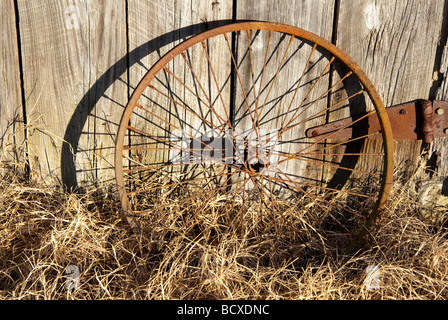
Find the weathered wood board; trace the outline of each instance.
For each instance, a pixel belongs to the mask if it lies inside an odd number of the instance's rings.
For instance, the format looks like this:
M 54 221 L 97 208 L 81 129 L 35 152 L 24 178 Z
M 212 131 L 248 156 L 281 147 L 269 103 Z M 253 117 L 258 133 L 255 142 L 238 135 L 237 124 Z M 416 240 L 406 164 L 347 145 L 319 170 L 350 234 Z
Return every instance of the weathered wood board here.
M 127 84 L 126 77 L 107 90 L 98 85 L 97 92 L 88 91 L 102 75 L 121 58 L 126 55 L 126 31 L 125 2 L 120 0 L 95 2 L 83 0 L 62 1 L 18 1 L 19 13 L 21 17 L 20 29 L 22 41 L 21 45 L 24 65 L 24 87 L 26 96 L 29 131 L 29 153 L 32 172 L 41 175 L 44 180 L 55 179 L 60 181 L 65 160 L 75 164 L 76 172 L 72 172 L 71 183 L 96 180 L 98 168 L 102 171 L 101 178 L 107 180 L 114 176 L 107 171 L 113 166 L 113 145 L 115 128 L 127 98 Z M 61 151 L 64 143 L 70 144 L 71 154 L 72 159 L 61 159 Z M 65 130 L 72 130 L 78 133 L 73 141 L 64 141 L 64 137 L 71 137 Z M 75 113 L 79 116 L 77 122 L 70 121 Z
M 303 138 L 305 129 L 325 123 L 325 113 L 321 113 L 327 106 L 326 99 L 318 101 L 320 96 L 329 89 L 329 74 L 326 70 L 329 60 L 317 51 L 313 51 L 313 46 L 298 39 L 286 37 L 279 33 L 275 33 L 269 36 L 269 32 L 252 33 L 251 37 L 252 46 L 248 49 L 246 34 L 241 34 L 237 42 L 241 48 L 238 52 L 242 66 L 241 74 L 244 90 L 237 83 L 236 118 L 241 132 L 255 132 L 257 143 L 268 150 L 263 150 L 267 157 L 264 161 L 270 162 L 269 175 L 275 179 L 282 178 L 290 189 L 302 189 L 309 185 L 319 185 L 322 175 L 321 156 L 309 156 L 309 162 L 292 160 L 284 162 L 284 158 L 280 154 L 286 153 L 293 154 L 310 147 L 313 143 L 312 139 Z M 275 22 L 296 26 L 314 33 L 330 41 L 332 36 L 334 9 L 334 1 L 237 1 L 237 20 L 257 20 Z M 299 119 L 291 123 L 303 123 L 283 134 L 278 130 L 294 118 Z M 260 133 L 253 129 L 254 118 L 260 118 Z M 276 141 L 269 147 L 264 144 L 268 141 Z M 275 188 L 268 184 L 264 188 Z M 266 55 L 269 63 L 264 63 Z M 301 90 L 295 90 L 299 85 Z M 320 116 L 312 116 L 320 113 Z M 317 145 L 314 149 L 322 146 Z M 310 104 L 312 108 L 306 107 Z
M 159 73 L 151 84 L 155 86 L 155 89 L 147 89 L 139 102 L 143 109 L 136 109 L 130 120 L 131 126 L 146 133 L 142 135 L 134 131 L 129 132 L 130 136 L 129 142 L 133 148 L 140 148 L 129 153 L 131 170 L 137 164 L 158 163 L 166 163 L 178 159 L 171 149 L 174 145 L 164 142 L 179 139 L 183 136 L 198 141 L 218 122 L 216 114 L 223 116 L 223 105 L 208 106 L 216 96 L 221 95 L 224 105 L 228 108 L 230 97 L 229 82 L 219 95 L 216 85 L 209 86 L 215 81 L 210 70 L 213 69 L 218 86 L 223 86 L 229 73 L 230 60 L 223 63 L 221 53 L 227 46 L 223 38 L 214 42 L 205 52 L 201 42 L 182 54 L 186 57 L 178 56 L 166 66 L 166 70 Z M 232 1 L 186 1 L 176 2 L 131 0 L 129 4 L 129 27 L 130 71 L 129 78 L 131 91 L 135 88 L 155 62 L 171 49 L 187 38 L 207 29 L 231 21 L 232 15 Z M 142 173 L 127 175 L 129 179 L 142 180 Z M 179 166 L 167 169 L 176 172 Z M 203 120 L 198 116 L 203 116 L 209 123 Z M 210 59 L 210 64 L 208 64 L 207 54 Z
M 443 16 L 444 1 L 381 1 L 358 0 L 354 1 L 341 1 L 337 21 L 336 44 L 357 62 L 366 73 L 378 91 L 386 107 L 419 99 L 428 99 L 433 80 L 433 72 L 437 48 L 441 33 L 441 28 Z M 398 170 L 398 176 L 407 180 L 419 165 L 421 160 L 421 141 L 395 140 L 395 165 Z M 381 143 L 373 140 L 367 143 L 364 147 L 372 152 L 381 152 Z M 358 167 L 368 170 L 373 170 L 376 165 L 375 161 L 365 158 L 363 163 L 358 163 Z
M 367 74 L 379 92 L 386 106 L 427 98 L 446 99 L 446 64 L 440 62 L 437 52 L 446 41 L 442 39 L 448 6 L 444 0 L 427 1 L 415 0 L 377 1 L 369 0 L 341 1 L 332 0 L 316 1 L 275 1 L 261 0 L 215 1 L 115 0 L 109 1 L 65 0 L 51 1 L 3 0 L 0 5 L 3 36 L 1 40 L 0 94 L 2 161 L 23 161 L 24 143 L 20 70 L 23 74 L 29 139 L 29 158 L 33 174 L 49 182 L 61 182 L 71 187 L 90 183 L 94 181 L 113 182 L 113 159 L 115 134 L 124 108 L 133 90 L 147 71 L 163 54 L 186 38 L 213 26 L 246 19 L 279 22 L 297 26 L 332 41 L 356 61 Z M 411 141 L 395 141 L 397 175 L 406 178 L 422 163 L 421 142 Z M 430 146 L 429 155 L 440 152 L 440 159 L 447 155 L 446 139 L 441 139 Z M 437 96 L 429 96 L 435 82 L 434 71 L 445 78 Z M 330 169 L 322 174 L 317 164 L 314 176 L 328 180 L 333 173 Z M 448 167 L 444 161 L 439 161 L 438 170 L 439 178 L 447 175 Z M 328 117 L 329 121 L 344 116 L 344 111 L 340 110 Z M 379 146 L 374 141 L 365 147 L 373 152 L 379 150 Z M 19 18 L 21 43 L 17 43 L 16 22 Z M 331 86 L 328 76 L 321 80 L 322 88 Z M 357 163 L 360 168 L 373 167 L 374 163 Z M 23 61 L 23 70 L 19 69 L 19 53 Z M 271 97 L 283 94 L 274 90 Z M 16 2 L 18 18 L 13 7 Z M 446 53 L 441 57 L 446 62 Z M 333 83 L 339 79 L 333 76 Z M 178 83 L 176 89 L 182 90 Z
M 448 138 L 440 138 L 433 143 L 431 147 L 430 154 L 433 154 L 437 156 L 436 165 L 436 174 L 440 179 L 445 180 L 444 193 L 448 197 L 448 163 L 446 160 L 448 153 Z M 439 100 L 448 101 L 448 38 L 443 40 L 447 43 L 444 48 L 438 72 L 442 79 L 440 86 L 437 91 L 435 99 Z
M 2 15 L 0 22 L 0 27 L 2 31 L 2 36 L 0 39 L 0 120 L 0 159 L 2 163 L 0 170 L 5 166 L 18 166 L 20 161 L 23 170 L 23 165 L 25 161 L 24 127 L 21 89 L 19 64 L 18 37 L 16 27 L 16 18 L 14 4 L 14 0 L 5 0 L 0 2 L 0 11 Z
M 418 191 L 420 198 L 421 207 L 420 214 L 427 222 L 437 227 L 446 226 L 448 199 L 448 164 L 446 160 L 448 153 L 448 138 L 439 138 L 432 143 L 428 153 L 428 160 L 426 164 L 426 169 L 422 176 L 422 182 L 419 186 Z M 437 67 L 436 74 L 438 75 L 435 99 L 439 100 L 448 101 L 448 32 L 445 31 L 440 41 L 441 45 L 445 47 L 441 48 L 441 60 Z

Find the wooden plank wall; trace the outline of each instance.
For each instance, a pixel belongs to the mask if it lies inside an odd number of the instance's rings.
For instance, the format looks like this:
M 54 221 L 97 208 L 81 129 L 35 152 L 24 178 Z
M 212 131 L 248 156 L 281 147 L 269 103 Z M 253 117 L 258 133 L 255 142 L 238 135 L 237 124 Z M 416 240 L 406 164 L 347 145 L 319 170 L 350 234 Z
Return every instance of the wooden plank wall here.
M 434 76 L 435 80 L 434 92 L 432 94 L 438 100 L 448 101 L 448 16 L 445 14 L 443 25 L 442 34 L 439 47 L 439 55 L 436 61 L 440 60 L 440 63 L 436 64 L 435 72 Z M 441 138 L 434 142 L 431 147 L 430 154 L 434 154 L 437 155 L 436 168 L 438 175 L 443 182 L 444 188 L 443 193 L 448 196 L 448 162 L 443 160 L 448 156 L 448 138 Z
M 332 41 L 335 6 L 335 0 L 314 1 L 310 0 L 283 1 L 255 0 L 237 1 L 236 8 L 237 20 L 256 20 L 277 22 L 289 25 L 297 26 L 321 36 L 328 41 Z M 269 100 L 279 100 L 284 106 L 289 104 L 289 98 L 285 92 L 292 83 L 298 82 L 305 65 L 291 63 L 286 69 L 290 72 L 288 75 L 282 74 L 283 78 L 286 82 L 280 83 L 283 79 L 277 80 L 272 90 L 265 90 L 267 95 L 260 94 L 260 101 L 264 101 L 269 92 Z M 301 162 L 285 163 L 279 167 L 280 172 L 305 177 L 306 182 L 322 180 L 322 166 L 303 161 Z M 299 132 L 303 132 L 307 127 L 325 124 L 325 115 L 309 121 L 289 132 L 282 138 L 286 141 L 293 140 L 295 136 L 302 136 Z M 311 102 L 316 99 L 329 88 L 329 77 L 327 72 L 318 82 L 310 97 Z M 304 78 L 303 83 L 311 83 L 317 79 L 328 62 L 326 59 L 322 59 Z M 277 68 L 281 61 L 271 60 L 275 61 L 271 67 L 267 66 L 264 75 L 264 83 L 268 83 L 276 77 Z M 278 116 L 273 112 L 265 111 L 267 119 L 263 129 L 277 128 L 276 120 Z M 283 152 L 292 153 L 300 151 L 304 147 L 300 144 L 289 143 L 277 148 Z M 271 47 L 276 47 L 281 57 L 286 50 L 288 41 L 284 41 L 283 46 L 275 37 L 271 41 Z M 305 45 L 298 54 L 302 54 L 304 62 L 312 50 L 311 46 Z M 306 118 L 326 105 L 317 104 L 302 116 Z M 308 93 L 304 87 L 295 98 L 295 101 L 302 101 Z M 245 131 L 252 125 L 251 119 L 247 115 Z M 268 42 L 266 40 L 260 48 L 263 53 Z M 300 143 L 308 143 L 312 140 L 304 140 Z M 289 52 L 294 52 L 296 48 L 292 47 Z M 257 63 L 263 66 L 263 59 Z M 315 155 L 314 159 L 323 158 Z M 246 83 L 252 83 L 247 78 Z M 241 129 L 241 122 L 238 128 Z M 240 118 L 237 113 L 236 118 Z
M 33 173 L 41 175 L 45 180 L 49 181 L 48 177 L 62 183 L 62 167 L 72 156 L 78 181 L 94 181 L 97 177 L 99 168 L 102 172 L 102 176 L 105 180 L 112 179 L 114 133 L 122 111 L 127 99 L 127 78 L 126 73 L 107 88 L 97 85 L 94 91 L 90 89 L 104 73 L 127 53 L 126 32 L 126 10 L 124 1 L 87 1 L 83 0 L 39 1 L 18 0 L 18 5 L 21 22 L 20 26 L 24 81 L 24 91 L 26 96 L 29 137 L 29 156 Z M 61 159 L 63 144 L 73 150 Z M 74 114 L 78 115 L 76 123 L 70 120 Z M 65 133 L 70 130 L 79 131 L 76 133 Z M 66 139 L 72 135 L 78 139 Z M 69 184 L 76 184 L 74 179 Z
M 419 99 L 428 99 L 432 85 L 437 46 L 440 39 L 444 5 L 444 1 L 388 1 L 357 0 L 353 1 L 341 1 L 336 33 L 336 45 L 349 54 L 368 75 L 380 94 L 386 107 Z M 406 179 L 414 172 L 421 160 L 421 149 L 422 145 L 420 141 L 397 141 L 395 143 L 395 157 L 397 169 L 401 169 L 397 176 Z
M 171 49 L 182 41 L 191 36 L 212 27 L 218 26 L 232 21 L 232 1 L 208 1 L 194 0 L 173 2 L 169 1 L 137 0 L 129 0 L 129 39 L 130 59 L 129 78 L 130 90 L 134 89 L 155 62 Z M 159 123 L 163 128 L 165 124 L 144 111 L 140 111 L 140 117 L 136 117 L 137 111 L 131 121 L 132 125 L 139 129 L 157 136 L 161 136 L 167 132 L 156 129 L 154 124 Z M 132 151 L 130 157 L 138 161 L 155 162 L 166 160 L 169 154 L 162 151 L 148 152 Z M 180 59 L 170 65 L 171 70 L 175 70 L 177 76 L 184 80 L 186 85 L 192 87 L 191 78 L 187 79 L 184 62 Z M 171 93 L 184 99 L 193 97 L 178 81 L 171 79 L 170 86 Z M 199 118 L 180 120 L 180 124 L 184 121 L 192 126 L 185 131 L 189 134 L 195 135 L 188 130 L 202 126 L 198 123 Z M 133 145 L 148 143 L 148 138 L 143 139 L 137 135 L 131 138 Z M 172 101 L 159 95 L 160 105 L 170 105 L 176 111 Z M 147 99 L 143 98 L 138 102 L 148 110 L 152 110 L 150 106 L 154 104 Z M 158 89 L 168 94 L 164 85 L 159 83 Z M 196 102 L 188 103 L 191 108 L 199 108 Z M 173 117 L 177 116 L 174 111 L 168 111 Z M 169 82 L 169 76 L 162 80 Z M 156 114 L 161 109 L 155 109 Z M 225 67 L 220 66 L 224 71 Z
M 2 31 L 8 36 L 1 38 L 0 98 L 2 150 L 7 147 L 10 152 L 7 160 L 18 160 L 18 148 L 23 147 L 24 135 L 21 91 L 25 94 L 26 120 L 28 124 L 29 159 L 34 177 L 41 178 L 49 183 L 62 183 L 70 187 L 113 180 L 113 153 L 114 137 L 121 114 L 130 94 L 149 67 L 165 52 L 184 39 L 205 29 L 235 20 L 246 19 L 276 21 L 301 27 L 332 41 L 359 63 L 369 76 L 388 106 L 416 99 L 436 98 L 434 71 L 440 76 L 436 86 L 443 86 L 437 98 L 446 99 L 446 82 L 442 82 L 446 69 L 440 71 L 443 47 L 446 43 L 446 32 L 447 0 L 399 0 L 392 1 L 356 0 L 276 0 L 184 0 L 180 1 L 154 0 L 44 0 L 40 1 L 18 0 L 2 0 L 0 6 Z M 420 142 L 396 141 L 396 166 L 404 168 L 402 177 L 408 176 L 422 162 Z M 429 152 L 440 151 L 446 155 L 446 139 L 434 144 Z M 19 55 L 23 61 L 23 83 L 20 84 Z M 447 167 L 444 163 L 438 173 L 446 175 Z M 20 20 L 19 34 L 16 33 L 16 19 Z
M 23 160 L 23 156 L 25 151 L 24 138 L 24 124 L 22 114 L 22 96 L 20 80 L 18 40 L 14 3 L 14 0 L 4 0 L 0 2 L 0 11 L 2 15 L 0 22 L 0 27 L 3 33 L 0 39 L 0 46 L 1 50 L 0 55 L 0 160 L 6 168 L 18 165 L 19 159 Z

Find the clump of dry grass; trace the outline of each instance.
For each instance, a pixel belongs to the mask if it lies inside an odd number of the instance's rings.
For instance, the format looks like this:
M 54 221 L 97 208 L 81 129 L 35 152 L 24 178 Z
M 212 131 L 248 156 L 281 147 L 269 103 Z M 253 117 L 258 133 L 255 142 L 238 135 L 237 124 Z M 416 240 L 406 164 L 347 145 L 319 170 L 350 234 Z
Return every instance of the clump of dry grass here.
M 273 217 L 267 212 L 261 217 L 253 215 L 249 209 L 240 217 L 229 214 L 222 199 L 178 205 L 162 197 L 154 201 L 154 210 L 140 217 L 144 242 L 130 234 L 128 224 L 119 217 L 120 207 L 114 193 L 104 189 L 91 191 L 81 194 L 70 194 L 54 188 L 32 185 L 11 178 L 1 180 L 0 189 L 0 299 L 443 299 L 448 298 L 448 253 L 447 232 L 443 229 L 433 230 L 417 216 L 418 205 L 410 189 L 400 189 L 395 192 L 379 228 L 375 231 L 372 245 L 353 257 L 344 255 L 341 246 L 349 240 L 350 234 L 345 230 L 336 228 L 324 230 L 322 225 L 304 217 L 303 212 L 311 208 L 286 207 L 282 216 Z M 380 288 L 372 290 L 367 286 L 366 267 L 376 264 L 379 268 Z M 79 272 L 79 289 L 70 288 L 70 274 L 65 274 L 68 266 L 75 266 Z M 152 244 L 152 251 L 143 244 L 148 241 Z

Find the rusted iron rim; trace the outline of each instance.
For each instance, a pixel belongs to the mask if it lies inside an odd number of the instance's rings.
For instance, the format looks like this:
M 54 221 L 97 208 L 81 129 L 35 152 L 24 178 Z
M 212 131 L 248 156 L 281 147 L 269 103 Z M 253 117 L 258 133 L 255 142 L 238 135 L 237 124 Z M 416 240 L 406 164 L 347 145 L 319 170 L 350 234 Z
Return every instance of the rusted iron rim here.
M 380 96 L 373 85 L 364 72 L 347 54 L 326 40 L 308 31 L 296 27 L 278 23 L 255 21 L 249 22 L 240 22 L 222 26 L 203 32 L 190 38 L 177 46 L 162 57 L 147 73 L 135 90 L 123 114 L 118 131 L 116 140 L 115 163 L 116 182 L 121 203 L 123 213 L 127 218 L 133 230 L 138 232 L 138 227 L 133 217 L 133 213 L 130 207 L 125 190 L 122 159 L 124 149 L 123 144 L 131 115 L 140 97 L 156 75 L 168 62 L 192 46 L 212 37 L 219 35 L 246 30 L 266 30 L 278 32 L 291 35 L 316 44 L 329 52 L 336 58 L 343 62 L 357 77 L 372 101 L 379 120 L 384 147 L 384 163 L 382 179 L 378 199 L 365 225 L 364 231 L 368 232 L 377 220 L 388 199 L 392 186 L 394 162 L 393 159 L 393 144 L 392 131 L 385 108 Z

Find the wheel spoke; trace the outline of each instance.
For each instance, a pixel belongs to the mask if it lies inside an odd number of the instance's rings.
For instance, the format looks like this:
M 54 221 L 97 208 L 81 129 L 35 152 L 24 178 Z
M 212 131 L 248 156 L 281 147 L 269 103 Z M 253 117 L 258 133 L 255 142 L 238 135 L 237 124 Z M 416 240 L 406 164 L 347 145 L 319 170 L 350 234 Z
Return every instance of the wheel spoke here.
M 218 83 L 217 77 L 211 63 L 211 60 L 208 53 L 205 42 L 202 42 L 202 46 L 207 58 L 208 65 L 212 74 L 216 88 L 217 88 L 218 92 L 222 105 L 222 107 L 224 111 L 227 118 L 226 123 L 229 127 L 233 129 L 227 109 L 227 106 L 225 102 L 223 97 L 222 92 Z M 183 59 L 185 60 L 195 79 L 197 79 L 196 81 L 200 84 L 200 82 L 197 78 L 197 77 L 193 70 L 191 65 L 184 55 L 182 55 Z M 207 96 L 206 92 L 205 91 L 202 86 L 201 84 L 200 87 L 203 92 Z M 211 106 L 212 104 L 210 100 L 210 98 L 207 98 Z
M 378 174 L 373 173 L 365 171 L 349 168 L 336 165 L 330 163 L 326 163 L 323 161 L 321 161 L 305 158 L 302 156 L 296 157 L 298 156 L 288 156 L 281 154 L 278 155 L 281 156 L 288 158 L 283 160 L 282 160 L 277 164 L 279 165 L 289 160 L 293 159 L 302 161 L 310 163 L 318 164 L 321 166 L 336 168 L 341 170 L 354 172 L 363 174 L 374 177 L 380 177 L 380 175 Z
M 238 130 L 235 130 L 231 122 L 229 114 L 227 110 L 227 105 L 225 104 L 223 96 L 218 82 L 217 77 L 211 62 L 211 59 L 208 52 L 206 44 L 203 40 L 201 43 L 204 51 L 207 58 L 208 65 L 211 71 L 214 81 L 216 87 L 219 93 L 219 96 L 223 106 L 223 109 L 226 115 L 227 119 L 226 123 L 233 133 L 241 137 L 239 134 Z M 235 138 L 231 141 L 234 148 L 235 149 L 236 148 L 235 144 L 236 144 Z M 191 66 L 184 56 L 184 60 L 186 60 L 188 65 L 189 65 L 190 70 L 192 70 Z M 192 72 L 194 75 L 193 71 Z
M 259 215 L 260 221 L 267 221 L 262 215 L 268 214 L 277 232 L 277 219 L 283 218 L 282 209 L 297 205 L 304 213 L 313 215 L 313 222 L 320 224 L 330 217 L 346 230 L 342 220 L 348 212 L 359 217 L 360 221 L 366 221 L 364 216 L 354 204 L 362 202 L 373 209 L 366 222 L 367 230 L 384 205 L 391 188 L 393 147 L 390 125 L 383 105 L 373 85 L 358 66 L 339 49 L 315 35 L 298 28 L 262 22 L 243 22 L 222 26 L 191 37 L 168 52 L 151 68 L 136 88 L 122 117 L 116 139 L 115 168 L 118 191 L 124 214 L 133 228 L 137 223 L 132 221 L 138 212 L 150 213 L 154 205 L 167 205 L 171 202 L 186 208 L 198 207 L 201 212 L 211 206 L 212 201 L 228 201 L 213 207 L 221 214 L 231 214 L 230 227 L 238 229 L 239 218 L 246 228 L 245 218 Z M 306 132 L 322 123 L 321 118 L 329 122 L 329 116 L 349 109 L 351 115 L 373 105 L 374 109 L 331 132 L 311 138 Z M 357 131 L 365 119 L 374 114 L 381 123 L 381 130 L 374 132 Z M 351 137 L 339 135 L 346 129 L 354 132 Z M 383 147 L 368 142 L 373 137 Z M 369 166 L 377 164 L 381 170 L 371 170 Z M 156 199 L 159 194 L 163 194 L 163 204 Z M 333 72 L 339 75 L 333 82 Z
M 328 107 L 299 122 L 294 124 L 287 127 L 282 126 L 278 134 L 278 140 L 280 140 L 280 137 L 289 131 L 307 122 L 316 117 L 324 114 L 332 110 L 337 107 L 361 94 L 365 92 L 361 90 L 351 96 L 344 99 L 333 105 Z M 342 130 L 347 128 L 357 122 L 353 122 L 348 125 L 348 126 L 343 128 Z M 266 139 L 266 144 L 268 144 L 271 140 L 271 138 Z M 297 115 L 299 116 L 295 117 L 296 119 L 301 115 Z M 327 138 L 320 140 L 322 141 L 326 139 Z M 340 132 L 339 130 L 338 133 Z
M 284 128 L 289 127 L 290 124 L 297 119 L 305 112 L 315 105 L 317 101 L 319 101 L 325 97 L 335 88 L 346 79 L 354 73 L 350 71 L 327 91 L 318 98 L 316 99 L 305 108 L 301 111 L 301 113 L 294 117 L 294 115 L 292 118 Z M 333 108 L 335 106 L 331 106 L 324 109 L 327 112 Z M 298 107 L 296 112 L 302 108 L 304 104 L 302 104 Z M 361 94 L 361 93 L 362 92 L 358 93 Z M 314 117 L 316 116 L 315 114 Z
M 273 33 L 270 29 L 269 33 L 269 37 L 266 49 L 263 67 L 261 76 L 260 81 L 257 99 L 255 100 L 259 101 L 262 90 L 263 78 L 264 78 L 265 70 L 267 65 L 269 50 Z
M 285 62 L 287 55 L 292 43 L 295 38 L 296 37 L 292 36 L 291 37 L 282 59 L 274 78 L 269 89 L 266 97 L 260 112 L 260 114 L 262 114 L 270 95 L 273 88 L 278 78 L 280 72 Z M 258 125 L 259 127 L 259 117 L 257 120 Z
M 168 72 L 171 75 L 188 91 L 196 98 L 200 101 L 221 121 L 222 121 L 219 125 L 224 127 L 224 123 L 225 123 L 230 126 L 230 122 L 222 118 L 215 110 L 212 106 L 212 104 L 208 96 L 206 96 L 208 103 L 204 102 L 198 95 L 181 80 L 176 76 L 166 67 L 163 69 Z M 195 79 L 195 81 L 204 93 L 205 93 L 204 89 L 199 81 L 196 77 L 195 73 L 191 70 L 192 74 Z M 215 127 L 218 129 L 222 131 L 223 130 L 218 128 L 220 127 Z
M 289 114 L 293 105 L 298 92 L 302 83 L 304 77 L 307 72 L 311 69 L 309 65 L 312 57 L 317 47 L 317 43 L 316 45 L 315 43 L 308 58 L 306 62 L 305 67 L 301 76 L 299 80 L 293 96 L 288 108 L 285 114 Z M 284 117 L 283 121 L 280 127 L 283 128 L 285 127 L 286 117 Z
M 255 119 L 252 113 L 246 92 L 245 91 L 241 76 L 238 70 L 239 70 L 230 42 L 228 38 L 227 34 L 224 34 L 224 37 L 228 46 L 229 51 L 231 56 L 234 67 L 234 69 L 236 72 L 239 82 L 244 98 L 244 100 L 250 113 L 251 118 L 253 125 L 253 129 L 257 131 L 255 127 Z
M 317 80 L 315 81 L 305 97 L 295 112 L 292 116 L 291 119 L 285 127 L 288 127 L 294 120 L 298 111 L 302 108 L 304 104 L 310 96 L 312 92 L 313 92 L 317 85 L 330 67 L 333 62 L 334 62 L 335 58 L 336 57 L 332 57 L 330 61 L 328 62 L 326 66 L 322 72 L 319 76 Z
M 251 43 L 251 30 L 247 30 L 246 35 L 247 35 L 248 45 L 249 54 L 250 66 L 252 83 L 254 98 L 255 107 L 256 113 L 257 111 L 259 106 L 258 103 L 257 95 L 255 87 L 255 75 L 254 70 L 253 55 Z M 259 118 L 257 113 L 257 120 Z
M 134 195 L 151 192 L 159 189 L 173 187 L 179 187 L 179 186 L 191 183 L 200 182 L 206 180 L 210 180 L 215 178 L 222 177 L 228 175 L 227 171 L 218 175 L 210 176 L 212 177 L 207 177 L 197 178 L 189 180 L 167 184 L 163 184 L 159 186 L 137 190 L 138 191 L 127 192 L 127 195 L 131 196 Z
M 304 193 L 307 196 L 314 200 L 323 202 L 331 206 L 333 206 L 337 208 L 342 210 L 346 210 L 352 213 L 361 217 L 362 217 L 360 214 L 355 211 L 350 209 L 331 202 L 324 198 L 318 196 L 306 191 L 301 187 L 300 188 L 300 184 L 295 181 L 294 181 L 286 174 L 283 171 L 279 170 L 279 172 L 286 178 L 282 179 L 274 178 L 272 179 L 285 183 L 285 179 L 294 185 L 297 191 Z M 326 211 L 325 209 L 326 213 L 328 213 L 327 209 Z

